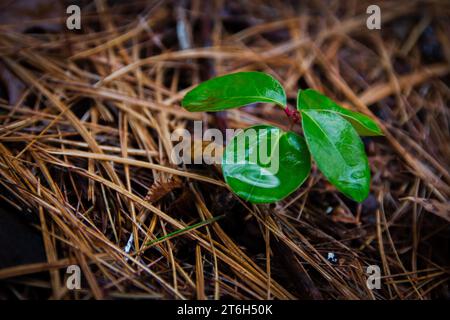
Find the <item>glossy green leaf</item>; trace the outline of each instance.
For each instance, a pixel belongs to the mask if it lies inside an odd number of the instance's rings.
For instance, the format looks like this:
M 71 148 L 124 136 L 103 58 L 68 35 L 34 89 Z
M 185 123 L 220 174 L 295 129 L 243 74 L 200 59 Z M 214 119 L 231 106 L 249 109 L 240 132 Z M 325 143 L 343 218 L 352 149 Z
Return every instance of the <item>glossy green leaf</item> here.
M 187 93 L 182 101 L 182 106 L 189 111 L 216 111 L 243 106 L 251 103 L 262 102 L 274 103 L 282 106 L 286 106 L 286 96 L 283 88 L 277 80 L 267 74 L 259 72 L 240 72 L 214 78 L 202 83 Z
M 383 134 L 378 125 L 369 117 L 360 113 L 351 111 L 342 107 L 326 96 L 312 89 L 298 90 L 297 108 L 299 111 L 313 109 L 334 112 L 339 114 L 351 123 L 358 133 L 363 136 L 378 136 Z
M 316 110 L 306 110 L 302 109 L 301 113 L 304 133 L 310 152 L 318 167 L 329 181 L 334 185 L 345 195 L 356 201 L 361 202 L 368 196 L 370 184 L 370 171 L 367 157 L 365 153 L 364 146 L 356 131 L 349 122 L 338 114 L 333 112 Z
M 294 132 L 285 132 L 275 126 L 258 125 L 246 129 L 235 135 L 225 148 L 222 164 L 222 170 L 226 182 L 236 194 L 245 200 L 255 203 L 271 203 L 281 200 L 297 189 L 306 179 L 309 174 L 311 166 L 310 155 L 305 140 Z

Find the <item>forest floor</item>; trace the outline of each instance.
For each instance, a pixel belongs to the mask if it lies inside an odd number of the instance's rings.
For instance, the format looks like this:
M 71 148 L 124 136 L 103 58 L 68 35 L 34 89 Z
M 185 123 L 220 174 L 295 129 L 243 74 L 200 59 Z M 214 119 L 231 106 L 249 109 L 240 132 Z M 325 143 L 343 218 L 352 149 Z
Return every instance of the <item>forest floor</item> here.
M 381 1 L 381 30 L 368 30 L 366 8 L 375 1 L 245 1 L 81 1 L 81 30 L 66 29 L 66 6 L 61 3 L 42 1 L 5 1 L 0 10 L 0 299 L 67 299 L 136 298 L 169 299 L 414 299 L 450 298 L 450 86 L 450 1 Z M 372 174 L 370 195 L 361 205 L 346 198 L 327 182 L 315 166 L 305 184 L 286 199 L 272 205 L 254 205 L 241 201 L 226 187 L 219 168 L 212 165 L 175 166 L 169 158 L 173 145 L 169 135 L 177 128 L 192 129 L 192 120 L 202 120 L 205 128 L 241 128 L 264 122 L 287 129 L 289 122 L 281 109 L 261 104 L 214 114 L 188 112 L 179 106 L 184 94 L 202 81 L 218 75 L 247 70 L 265 71 L 280 81 L 286 90 L 289 105 L 294 106 L 298 89 L 315 88 L 348 108 L 369 115 L 378 121 L 386 136 L 363 138 Z M 82 272 L 81 290 L 67 289 L 67 266 L 78 265 Z M 379 266 L 382 278 L 380 289 L 368 289 L 366 268 L 371 265 Z

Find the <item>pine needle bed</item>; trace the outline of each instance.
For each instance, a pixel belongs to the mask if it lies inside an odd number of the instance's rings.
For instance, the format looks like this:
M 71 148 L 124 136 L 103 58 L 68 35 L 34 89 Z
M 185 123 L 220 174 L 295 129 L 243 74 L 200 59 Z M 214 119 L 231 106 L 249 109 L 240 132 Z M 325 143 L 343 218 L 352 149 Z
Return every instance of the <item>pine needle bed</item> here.
M 427 299 L 449 297 L 450 259 L 450 135 L 449 131 L 450 7 L 447 1 L 403 1 L 381 2 L 382 30 L 366 29 L 366 8 L 372 1 L 312 1 L 307 3 L 256 1 L 108 1 L 82 2 L 82 30 L 73 31 L 65 29 L 65 13 L 33 20 L 0 21 L 0 206 L 2 215 L 10 214 L 30 225 L 43 252 L 42 259 L 18 265 L 0 263 L 0 298 L 78 299 L 125 298 L 175 299 Z M 192 120 L 203 120 L 205 128 L 240 128 L 263 122 L 288 127 L 283 111 L 264 104 L 216 114 L 190 113 L 179 107 L 183 95 L 197 84 L 216 75 L 252 70 L 266 71 L 282 83 L 292 104 L 299 88 L 311 87 L 321 91 L 348 107 L 376 118 L 386 137 L 364 138 L 373 177 L 370 197 L 360 205 L 346 199 L 325 181 L 315 167 L 305 186 L 277 205 L 253 205 L 240 201 L 224 184 L 219 167 L 204 165 L 175 166 L 170 162 L 171 134 L 176 128 L 192 128 Z M 82 289 L 74 291 L 66 289 L 67 266 L 79 265 L 83 274 Z M 383 275 L 380 290 L 368 290 L 366 267 L 378 264 Z M 9 245 L 0 243 L 4 251 L 19 250 L 20 234 L 7 234 Z

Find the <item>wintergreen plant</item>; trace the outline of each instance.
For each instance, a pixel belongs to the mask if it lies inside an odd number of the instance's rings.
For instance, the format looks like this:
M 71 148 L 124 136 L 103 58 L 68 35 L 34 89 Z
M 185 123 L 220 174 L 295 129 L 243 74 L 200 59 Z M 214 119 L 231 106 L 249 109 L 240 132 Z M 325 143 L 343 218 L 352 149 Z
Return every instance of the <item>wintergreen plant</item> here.
M 246 200 L 255 203 L 271 203 L 281 200 L 301 186 L 308 176 L 311 168 L 311 154 L 319 169 L 330 182 L 346 196 L 361 203 L 368 195 L 370 186 L 370 171 L 363 143 L 359 136 L 376 136 L 384 135 L 376 123 L 365 115 L 345 109 L 326 96 L 312 89 L 299 90 L 297 98 L 297 111 L 291 111 L 287 106 L 285 90 L 277 80 L 263 72 L 240 72 L 214 78 L 202 83 L 187 93 L 182 101 L 182 106 L 189 111 L 219 111 L 259 102 L 273 103 L 285 109 L 286 113 L 295 121 L 301 119 L 304 137 L 292 131 L 284 131 L 280 128 L 263 124 L 250 127 L 237 134 L 225 148 L 222 160 L 222 168 L 224 179 L 234 193 Z M 253 156 L 260 149 L 262 140 L 269 142 L 268 157 L 277 162 L 277 170 L 269 170 L 267 162 Z M 244 136 L 244 158 L 236 162 L 238 143 Z M 245 137 L 249 130 L 256 133 L 256 139 L 252 139 L 247 143 Z

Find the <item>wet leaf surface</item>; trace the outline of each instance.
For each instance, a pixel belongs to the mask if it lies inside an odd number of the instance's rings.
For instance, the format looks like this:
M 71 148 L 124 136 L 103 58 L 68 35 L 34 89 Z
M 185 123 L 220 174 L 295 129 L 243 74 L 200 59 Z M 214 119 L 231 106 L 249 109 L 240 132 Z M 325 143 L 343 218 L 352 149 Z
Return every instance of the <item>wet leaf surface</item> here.
M 383 135 L 382 131 L 374 121 L 367 116 L 360 113 L 351 111 L 340 106 L 332 100 L 324 95 L 312 89 L 298 90 L 297 108 L 299 111 L 304 110 L 310 110 L 310 109 L 327 111 L 337 113 L 343 117 L 353 125 L 359 135 L 366 136 L 374 136 Z
M 211 79 L 202 83 L 187 93 L 182 102 L 182 106 L 189 111 L 218 111 L 231 108 L 240 107 L 249 104 L 259 102 L 274 103 L 282 106 L 286 106 L 286 96 L 283 88 L 277 80 L 267 74 L 259 72 L 239 72 Z
M 370 172 L 367 158 L 362 141 L 351 124 L 339 115 L 333 112 L 313 110 L 302 110 L 302 124 L 306 140 L 313 158 L 324 175 L 339 190 L 347 196 L 356 201 L 361 202 L 368 196 L 370 184 Z
M 310 170 L 310 155 L 305 142 L 303 138 L 292 132 L 285 132 L 275 126 L 260 125 L 248 128 L 235 136 L 225 149 L 222 166 L 224 178 L 227 183 L 236 194 L 245 200 L 256 203 L 269 203 L 281 200 L 297 189 L 306 179 Z

